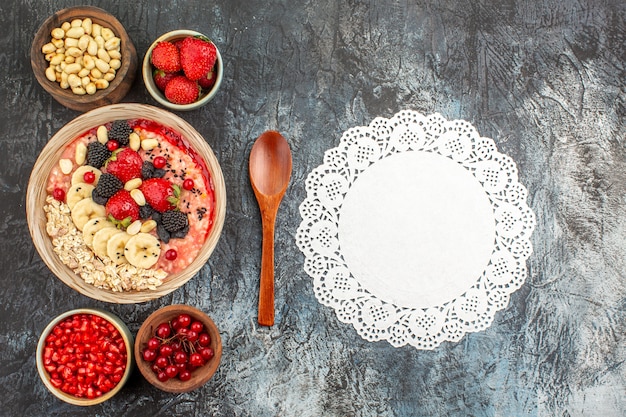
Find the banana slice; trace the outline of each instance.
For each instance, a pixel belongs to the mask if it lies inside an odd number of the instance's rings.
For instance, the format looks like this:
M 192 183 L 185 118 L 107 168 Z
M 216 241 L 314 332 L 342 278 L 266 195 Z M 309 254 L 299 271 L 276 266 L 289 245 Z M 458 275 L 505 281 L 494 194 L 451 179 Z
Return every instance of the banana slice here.
M 138 233 L 130 238 L 126 244 L 124 254 L 126 259 L 130 264 L 139 268 L 147 269 L 153 266 L 158 260 L 161 250 L 159 240 L 154 236 L 147 233 Z
M 92 247 L 95 254 L 102 259 L 108 256 L 107 246 L 108 248 L 108 242 L 114 235 L 124 233 L 126 233 L 116 228 L 105 227 L 101 229 L 93 235 Z
M 83 239 L 86 245 L 91 248 L 94 236 L 99 230 L 106 227 L 113 228 L 115 227 L 112 222 L 108 221 L 105 217 L 96 217 L 89 220 L 84 226 L 82 231 L 83 233 Z
M 91 219 L 97 217 L 104 217 L 106 213 L 105 207 L 96 203 L 90 198 L 85 198 L 77 202 L 71 212 L 71 216 L 74 223 L 77 228 L 82 231 L 85 224 Z
M 74 205 L 83 199 L 91 197 L 93 189 L 95 188 L 93 185 L 85 183 L 78 183 L 71 186 L 66 195 L 66 202 L 71 211 L 73 209 Z
M 71 182 L 72 186 L 73 185 L 81 183 L 84 183 L 84 174 L 90 171 L 95 174 L 95 179 L 93 183 L 94 187 L 96 185 L 102 173 L 100 170 L 92 166 L 84 165 L 77 168 L 72 175 Z
M 109 258 L 111 258 L 116 265 L 127 263 L 124 253 L 125 247 L 128 241 L 131 237 L 131 235 L 125 232 L 121 232 L 113 235 L 109 239 L 107 243 L 107 254 Z

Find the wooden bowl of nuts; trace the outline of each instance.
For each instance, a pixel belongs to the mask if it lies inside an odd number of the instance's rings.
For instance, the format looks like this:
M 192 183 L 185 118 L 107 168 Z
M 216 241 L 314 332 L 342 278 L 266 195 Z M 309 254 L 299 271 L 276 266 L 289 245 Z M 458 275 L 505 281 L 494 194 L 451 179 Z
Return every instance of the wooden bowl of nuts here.
M 32 69 L 38 82 L 56 101 L 69 108 L 83 112 L 105 105 L 120 102 L 128 92 L 136 76 L 138 65 L 136 49 L 121 23 L 112 15 L 104 10 L 93 6 L 78 6 L 61 10 L 46 19 L 36 34 L 30 52 Z

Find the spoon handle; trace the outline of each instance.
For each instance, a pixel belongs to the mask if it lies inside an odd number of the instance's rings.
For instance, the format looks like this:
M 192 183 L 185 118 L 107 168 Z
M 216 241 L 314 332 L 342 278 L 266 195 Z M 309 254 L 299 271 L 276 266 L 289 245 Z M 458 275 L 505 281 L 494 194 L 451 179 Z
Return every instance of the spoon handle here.
M 275 314 L 274 307 L 274 238 L 276 210 L 268 210 L 262 213 L 262 227 L 263 231 L 262 246 L 262 254 L 260 280 L 260 285 L 258 311 L 258 324 L 265 326 L 273 326 Z

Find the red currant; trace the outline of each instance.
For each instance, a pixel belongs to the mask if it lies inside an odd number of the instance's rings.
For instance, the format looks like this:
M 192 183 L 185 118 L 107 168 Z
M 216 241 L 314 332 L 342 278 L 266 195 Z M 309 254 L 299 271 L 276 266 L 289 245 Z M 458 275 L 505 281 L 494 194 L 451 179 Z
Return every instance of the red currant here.
M 171 356 L 173 352 L 173 351 L 172 347 L 168 344 L 165 344 L 161 346 L 159 351 L 160 355 L 167 357 Z
M 177 251 L 174 249 L 170 249 L 165 252 L 165 259 L 172 261 L 176 259 L 177 257 Z
M 94 172 L 92 171 L 87 171 L 83 176 L 83 178 L 84 182 L 90 184 L 94 183 L 96 176 Z
M 174 362 L 178 364 L 184 364 L 186 363 L 188 358 L 186 353 L 182 351 L 179 351 L 175 353 L 174 358 Z
M 108 150 L 112 152 L 118 149 L 120 145 L 118 141 L 114 140 L 110 140 L 106 142 L 106 146 Z
M 210 345 L 211 341 L 210 335 L 207 333 L 200 333 L 198 337 L 198 344 L 203 347 L 206 347 Z
M 175 365 L 170 365 L 165 368 L 165 374 L 166 374 L 168 378 L 173 378 L 177 375 L 179 370 L 178 369 Z
M 197 321 L 193 321 L 190 326 L 190 329 L 198 333 L 198 334 L 202 332 L 204 330 L 204 326 L 201 322 L 196 320 Z
M 160 341 L 155 337 L 153 337 L 148 340 L 147 345 L 148 349 L 154 350 L 156 351 L 160 346 Z
M 208 347 L 207 347 L 200 349 L 199 352 L 203 359 L 206 361 L 210 360 L 214 355 L 214 353 L 212 349 Z
M 190 326 L 191 322 L 192 321 L 190 316 L 187 314 L 182 314 L 178 316 L 178 321 L 181 327 L 186 328 Z
M 187 332 L 186 337 L 187 335 L 187 340 L 192 343 L 195 343 L 198 339 L 198 333 L 195 331 L 191 329 L 190 328 Z
M 148 362 L 151 362 L 155 360 L 157 356 L 156 352 L 153 350 L 149 349 L 145 349 L 142 354 L 143 359 Z
M 165 323 L 161 323 L 157 328 L 155 333 L 157 337 L 161 339 L 165 339 L 170 336 L 171 332 L 171 330 L 169 324 Z
M 184 180 L 183 184 L 183 188 L 186 190 L 192 190 L 194 187 L 194 183 L 193 179 L 189 178 L 188 178 Z
M 204 360 L 202 356 L 200 354 L 196 352 L 197 353 L 192 353 L 189 358 L 189 364 L 190 364 L 195 367 L 200 367 L 204 364 Z
M 169 361 L 167 357 L 163 356 L 158 356 L 155 361 L 156 367 L 157 365 L 160 369 L 164 369 L 167 366 L 169 365 Z
M 167 161 L 165 157 L 158 155 L 160 156 L 156 156 L 153 160 L 153 166 L 158 169 L 161 169 L 165 167 L 167 163 Z
M 187 370 L 183 370 L 178 374 L 178 378 L 182 381 L 187 381 L 191 379 L 191 372 Z
M 55 188 L 53 191 L 53 198 L 59 201 L 63 202 L 65 199 L 66 194 L 64 190 L 61 188 Z
M 157 377 L 160 382 L 165 382 L 169 380 L 169 378 L 166 373 L 165 371 L 160 371 L 157 373 Z

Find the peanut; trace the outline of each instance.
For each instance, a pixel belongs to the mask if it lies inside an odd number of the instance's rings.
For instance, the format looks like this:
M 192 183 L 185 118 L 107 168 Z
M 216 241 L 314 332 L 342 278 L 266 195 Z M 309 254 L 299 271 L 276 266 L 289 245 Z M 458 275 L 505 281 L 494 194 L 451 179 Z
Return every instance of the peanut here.
M 75 152 L 75 162 L 79 165 L 83 165 L 86 159 L 87 152 L 87 148 L 85 144 L 81 142 L 77 144 Z
M 54 28 L 53 30 L 52 28 L 51 34 L 52 38 L 59 39 L 63 39 L 65 36 L 65 31 L 61 28 Z
M 146 233 L 150 232 L 151 231 L 155 228 L 156 228 L 157 224 L 155 220 L 150 219 L 143 223 L 141 228 L 140 231 Z
M 45 74 L 47 79 L 53 82 L 56 81 L 56 72 L 55 72 L 53 67 L 48 67 L 47 69 L 46 67 Z
M 96 132 L 97 139 L 99 143 L 105 144 L 108 140 L 108 131 L 106 127 L 107 126 L 102 125 L 100 126 L 99 126 Z
M 59 160 L 59 166 L 61 170 L 62 173 L 67 175 L 68 174 L 72 171 L 73 167 L 73 162 L 69 159 L 65 159 L 65 158 Z
M 57 48 L 52 42 L 45 44 L 42 48 L 42 52 L 43 54 L 47 54 L 51 53 L 56 52 Z

